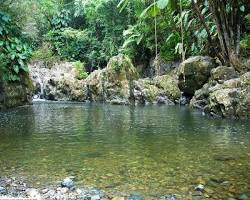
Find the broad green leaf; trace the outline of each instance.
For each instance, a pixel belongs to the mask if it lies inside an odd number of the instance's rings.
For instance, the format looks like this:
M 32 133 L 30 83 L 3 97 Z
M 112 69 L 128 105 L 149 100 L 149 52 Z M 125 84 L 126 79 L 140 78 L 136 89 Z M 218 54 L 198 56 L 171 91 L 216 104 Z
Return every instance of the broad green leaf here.
M 25 65 L 21 65 L 21 69 L 26 72 L 30 71 L 29 70 L 27 64 L 23 64 Z
M 19 72 L 19 66 L 18 65 L 14 65 L 13 68 L 16 74 L 20 73 Z
M 156 15 L 157 11 L 158 10 L 154 8 L 155 4 L 156 3 L 153 3 L 145 9 L 143 11 L 140 16 L 140 18 L 142 18 L 146 16 L 146 14 L 150 13 L 148 12 L 152 13 L 153 10 L 153 15 Z M 154 13 L 154 10 L 156 10 L 156 13 Z M 156 8 L 158 8 L 157 6 Z
M 129 2 L 129 0 L 121 0 L 117 6 L 118 9 L 119 7 L 120 11 L 121 12 L 122 12 L 128 4 Z
M 245 12 L 245 6 L 243 4 L 240 8 L 241 11 L 244 12 Z
M 166 8 L 169 2 L 169 0 L 158 0 L 157 3 L 158 8 L 162 9 Z

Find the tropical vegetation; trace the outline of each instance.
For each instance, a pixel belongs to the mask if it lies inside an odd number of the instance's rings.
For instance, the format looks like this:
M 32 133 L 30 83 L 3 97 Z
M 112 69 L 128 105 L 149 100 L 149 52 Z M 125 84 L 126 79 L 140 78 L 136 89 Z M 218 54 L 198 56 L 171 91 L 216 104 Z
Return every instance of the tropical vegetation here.
M 241 71 L 242 59 L 249 57 L 250 41 L 250 5 L 247 0 L 232 0 L 228 1 L 214 0 L 97 0 L 39 0 L 35 1 L 29 0 L 16 1 L 8 0 L 1 0 L 0 5 L 0 69 L 1 79 L 8 81 L 18 81 L 22 75 L 28 71 L 27 63 L 31 60 L 42 60 L 46 62 L 55 62 L 59 60 L 65 60 L 75 62 L 78 69 L 83 68 L 80 72 L 80 78 L 85 77 L 87 72 L 106 67 L 108 61 L 112 56 L 122 53 L 130 56 L 134 63 L 147 66 L 151 58 L 159 56 L 163 59 L 172 61 L 177 60 L 183 60 L 192 55 L 210 55 L 217 58 L 223 64 L 232 66 Z

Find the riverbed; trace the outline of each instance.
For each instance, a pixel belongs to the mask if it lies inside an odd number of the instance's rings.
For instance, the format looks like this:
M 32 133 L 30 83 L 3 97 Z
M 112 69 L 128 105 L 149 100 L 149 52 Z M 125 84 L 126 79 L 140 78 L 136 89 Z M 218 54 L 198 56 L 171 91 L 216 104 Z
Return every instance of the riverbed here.
M 33 105 L 20 107 L 0 113 L 0 176 L 26 177 L 36 188 L 54 184 L 68 176 L 73 176 L 78 185 L 91 186 L 99 188 L 106 191 L 131 193 L 135 192 L 154 199 L 167 194 L 177 194 L 183 196 L 190 196 L 197 185 L 202 184 L 208 189 L 206 199 L 222 199 L 236 196 L 242 194 L 250 194 L 250 126 L 249 121 L 237 121 L 221 119 L 210 119 L 197 111 L 191 110 L 186 107 L 172 106 L 124 106 L 100 104 L 38 102 Z

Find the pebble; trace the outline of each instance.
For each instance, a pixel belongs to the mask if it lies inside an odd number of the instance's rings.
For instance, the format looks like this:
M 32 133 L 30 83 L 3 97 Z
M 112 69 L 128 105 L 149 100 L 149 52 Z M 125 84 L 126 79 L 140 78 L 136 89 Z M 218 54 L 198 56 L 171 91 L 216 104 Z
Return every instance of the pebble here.
M 48 192 L 50 190 L 46 188 L 47 189 L 43 189 L 41 192 L 44 194 Z
M 66 178 L 61 182 L 61 186 L 64 187 L 69 188 L 69 189 L 73 188 L 75 184 L 74 183 L 72 179 L 68 177 Z
M 77 187 L 76 192 L 79 196 L 82 192 L 82 190 L 78 188 Z
M 64 187 L 63 189 L 62 187 L 60 191 L 64 194 L 68 192 L 70 190 L 68 188 Z
M 144 200 L 144 197 L 138 194 L 131 194 L 128 198 L 128 200 Z
M 248 196 L 246 194 L 242 194 L 238 199 L 239 200 L 249 200 Z
M 91 200 L 102 200 L 102 199 L 99 195 L 95 195 L 91 197 Z
M 125 200 L 125 197 L 115 197 L 113 198 L 111 199 L 113 200 Z
M 175 194 L 171 195 L 169 195 L 165 197 L 165 200 L 177 200 L 177 198 Z
M 39 200 L 42 199 L 40 193 L 38 192 L 39 191 L 33 188 L 30 189 L 27 189 L 26 192 L 29 197 Z
M 203 184 L 200 184 L 196 186 L 195 189 L 195 190 L 199 191 L 203 191 L 205 187 L 204 186 Z
M 192 200 L 202 200 L 202 196 L 194 196 L 193 195 Z
M 3 187 L 0 186 L 0 194 L 6 194 L 7 192 L 7 190 Z

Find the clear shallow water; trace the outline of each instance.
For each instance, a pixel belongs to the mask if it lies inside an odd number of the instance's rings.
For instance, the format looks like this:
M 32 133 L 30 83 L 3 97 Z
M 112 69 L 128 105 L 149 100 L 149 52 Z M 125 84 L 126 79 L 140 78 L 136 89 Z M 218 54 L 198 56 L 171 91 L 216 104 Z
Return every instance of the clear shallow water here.
M 140 192 L 153 198 L 168 193 L 175 193 L 188 196 L 193 187 L 200 182 L 204 182 L 211 191 L 215 199 L 227 197 L 244 192 L 250 194 L 250 126 L 249 121 L 212 120 L 202 116 L 199 112 L 192 111 L 188 109 L 175 106 L 152 106 L 138 107 L 116 106 L 97 104 L 91 104 L 51 103 L 45 102 L 19 108 L 5 112 L 0 112 L 0 175 L 17 176 L 26 177 L 36 185 L 54 184 L 67 176 L 74 175 L 79 185 L 95 186 L 108 191 L 135 192 Z

